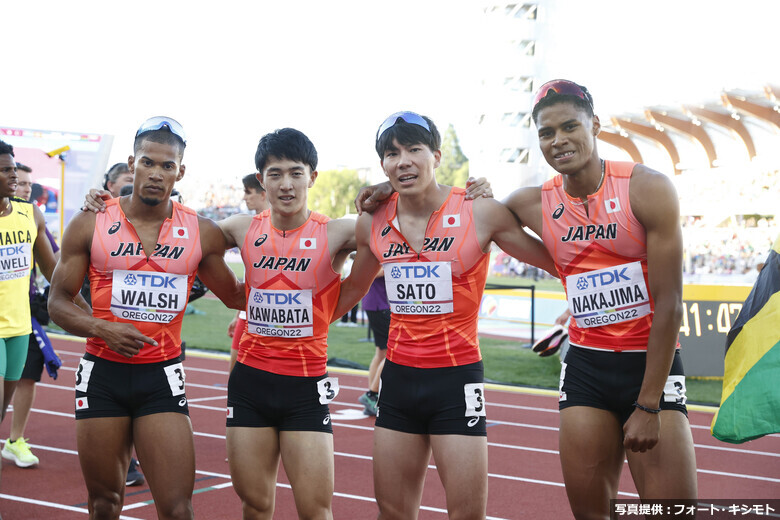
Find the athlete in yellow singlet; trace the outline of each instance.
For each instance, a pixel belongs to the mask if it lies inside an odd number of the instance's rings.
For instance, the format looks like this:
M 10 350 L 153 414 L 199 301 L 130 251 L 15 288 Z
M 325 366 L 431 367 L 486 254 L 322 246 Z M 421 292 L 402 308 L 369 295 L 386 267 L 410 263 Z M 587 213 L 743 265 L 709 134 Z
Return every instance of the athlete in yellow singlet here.
M 56 262 L 51 246 L 46 236 L 44 216 L 35 205 L 14 196 L 18 179 L 13 147 L 0 140 L 0 299 L 3 303 L 0 315 L 0 402 L 2 406 L 0 413 L 0 423 L 4 417 L 25 364 L 31 324 L 29 301 L 30 276 L 34 254 L 43 275 L 50 280 Z

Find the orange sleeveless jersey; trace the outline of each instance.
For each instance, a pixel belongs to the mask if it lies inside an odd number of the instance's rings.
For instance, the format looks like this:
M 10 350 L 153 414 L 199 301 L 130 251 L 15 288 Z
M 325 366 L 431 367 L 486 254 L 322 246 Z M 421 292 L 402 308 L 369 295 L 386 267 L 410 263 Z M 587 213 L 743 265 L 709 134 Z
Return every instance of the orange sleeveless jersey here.
M 566 291 L 573 317 L 569 327 L 570 343 L 580 346 L 615 351 L 637 351 L 646 350 L 652 318 L 653 300 L 647 289 L 647 254 L 645 229 L 632 213 L 629 196 L 629 183 L 635 163 L 606 161 L 604 181 L 596 193 L 588 196 L 589 215 L 579 199 L 570 197 L 565 191 L 561 174 L 545 182 L 542 188 L 543 242 L 552 255 Z M 634 285 L 629 281 L 624 288 L 617 288 L 618 282 L 626 282 L 631 275 L 624 272 L 629 264 L 635 265 Z M 590 295 L 572 296 L 576 291 L 593 289 L 596 284 L 599 292 Z
M 175 358 L 181 354 L 181 327 L 189 293 L 202 257 L 197 213 L 174 201 L 172 217 L 163 222 L 155 249 L 147 259 L 137 234 L 120 207 L 119 197 L 106 202 L 106 212 L 97 214 L 92 240 L 89 276 L 93 316 L 107 321 L 131 323 L 143 334 L 156 340 L 159 346 L 145 345 L 135 357 L 127 358 L 116 353 L 108 347 L 102 339 L 95 337 L 87 339 L 86 352 L 111 361 L 135 364 L 159 362 Z
M 397 215 L 398 193 L 373 214 L 371 234 L 371 250 L 385 268 L 385 278 L 392 314 L 386 358 L 395 363 L 416 368 L 431 368 L 466 365 L 481 360 L 477 330 L 478 315 L 488 270 L 489 256 L 481 250 L 477 237 L 473 217 L 472 201 L 465 200 L 465 190 L 453 187 L 446 201 L 430 218 L 425 234 L 423 249 L 419 254 L 410 247 L 399 229 Z M 451 269 L 451 293 L 441 294 L 445 287 L 435 286 L 436 276 Z
M 327 223 L 330 219 L 326 216 L 313 212 L 302 226 L 296 229 L 284 231 L 273 228 L 269 209 L 253 218 L 242 248 L 242 256 L 246 270 L 245 278 L 247 295 L 247 324 L 239 345 L 237 361 L 252 367 L 281 375 L 316 377 L 326 374 L 328 328 L 340 294 L 340 273 L 334 272 L 328 246 Z

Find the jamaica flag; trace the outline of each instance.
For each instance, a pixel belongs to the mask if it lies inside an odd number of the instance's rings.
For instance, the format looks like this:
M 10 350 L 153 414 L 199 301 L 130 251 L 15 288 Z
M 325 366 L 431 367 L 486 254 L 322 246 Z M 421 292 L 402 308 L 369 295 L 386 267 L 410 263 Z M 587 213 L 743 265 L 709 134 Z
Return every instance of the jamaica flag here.
M 723 442 L 740 443 L 773 433 L 780 432 L 780 392 L 777 387 L 780 380 L 780 236 L 778 236 L 761 272 L 738 317 L 728 334 L 726 348 L 725 364 L 721 405 L 713 420 L 711 428 L 712 435 Z

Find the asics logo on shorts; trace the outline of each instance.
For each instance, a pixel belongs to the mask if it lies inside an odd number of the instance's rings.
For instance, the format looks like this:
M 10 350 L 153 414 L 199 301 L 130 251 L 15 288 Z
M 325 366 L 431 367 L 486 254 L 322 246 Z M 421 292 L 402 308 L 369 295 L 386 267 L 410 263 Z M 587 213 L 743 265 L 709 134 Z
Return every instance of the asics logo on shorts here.
M 327 425 L 330 421 L 330 414 L 327 414 L 323 420 L 323 425 Z
M 467 426 L 470 428 L 473 427 L 479 422 L 480 418 L 481 417 L 474 417 L 467 422 Z
M 186 397 L 183 397 L 178 403 L 180 407 L 184 407 L 187 403 L 187 401 Z

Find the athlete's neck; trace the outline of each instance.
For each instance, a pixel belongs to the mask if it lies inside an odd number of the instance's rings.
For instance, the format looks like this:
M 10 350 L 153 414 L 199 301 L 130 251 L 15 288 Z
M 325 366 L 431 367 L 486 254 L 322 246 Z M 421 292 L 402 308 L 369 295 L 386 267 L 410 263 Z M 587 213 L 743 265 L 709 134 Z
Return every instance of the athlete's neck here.
M 304 225 L 308 219 L 312 211 L 307 208 L 301 211 L 287 215 L 281 212 L 275 211 L 272 207 L 271 212 L 271 223 L 276 230 L 287 231 L 296 229 Z
M 587 202 L 587 197 L 597 192 L 602 185 L 605 174 L 605 161 L 597 157 L 589 161 L 583 169 L 575 173 L 567 174 L 563 174 L 563 186 L 566 193 L 572 197 L 581 199 Z
M 159 204 L 153 205 L 145 203 L 133 194 L 128 197 L 121 197 L 119 203 L 126 217 L 133 222 L 160 222 L 172 217 L 173 205 L 169 198 L 162 200 Z
M 10 198 L 4 198 L 0 199 L 0 217 L 4 217 L 10 214 L 11 210 L 11 203 Z
M 431 214 L 440 208 L 442 204 L 446 201 L 452 188 L 451 186 L 435 184 L 432 188 L 416 194 L 407 194 L 399 193 L 397 208 L 397 212 L 409 217 L 430 217 Z

